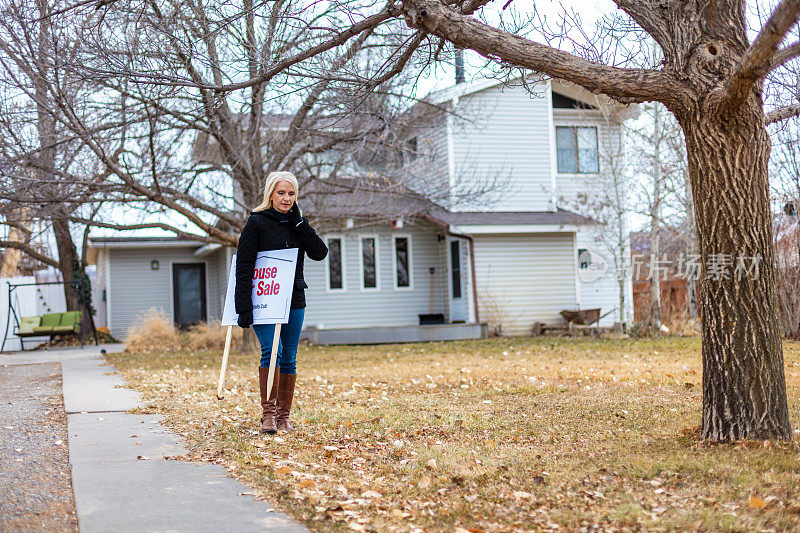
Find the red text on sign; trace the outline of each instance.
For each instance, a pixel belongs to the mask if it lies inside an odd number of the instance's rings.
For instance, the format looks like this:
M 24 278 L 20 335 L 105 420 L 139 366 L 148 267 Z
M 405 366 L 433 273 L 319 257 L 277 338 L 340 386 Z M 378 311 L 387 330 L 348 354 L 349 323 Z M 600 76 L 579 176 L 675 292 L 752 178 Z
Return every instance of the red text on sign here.
M 257 290 L 256 295 L 260 296 L 267 295 L 274 295 L 278 294 L 280 285 L 274 281 L 264 282 L 266 281 L 259 281 L 257 286 Z

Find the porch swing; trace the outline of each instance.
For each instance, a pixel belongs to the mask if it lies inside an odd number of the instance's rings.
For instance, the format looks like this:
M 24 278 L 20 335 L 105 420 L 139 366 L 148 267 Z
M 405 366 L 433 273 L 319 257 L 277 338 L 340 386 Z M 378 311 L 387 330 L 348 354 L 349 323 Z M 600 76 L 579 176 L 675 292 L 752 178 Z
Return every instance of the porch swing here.
M 11 324 L 12 314 L 14 319 L 14 335 L 19 337 L 22 350 L 24 351 L 24 338 L 31 337 L 52 337 L 60 335 L 75 334 L 80 334 L 81 348 L 84 346 L 87 332 L 87 320 L 94 338 L 95 345 L 99 345 L 94 321 L 85 297 L 86 283 L 80 279 L 71 281 L 38 282 L 30 283 L 15 283 L 7 282 L 8 290 L 8 312 L 3 340 L 0 346 L 0 353 L 4 350 Z M 41 316 L 21 317 L 17 312 L 14 305 L 15 290 L 20 287 L 33 286 L 39 287 L 47 285 L 71 285 L 79 295 L 81 311 L 68 311 L 61 313 L 48 313 Z M 19 302 L 17 297 L 17 307 L 19 307 Z

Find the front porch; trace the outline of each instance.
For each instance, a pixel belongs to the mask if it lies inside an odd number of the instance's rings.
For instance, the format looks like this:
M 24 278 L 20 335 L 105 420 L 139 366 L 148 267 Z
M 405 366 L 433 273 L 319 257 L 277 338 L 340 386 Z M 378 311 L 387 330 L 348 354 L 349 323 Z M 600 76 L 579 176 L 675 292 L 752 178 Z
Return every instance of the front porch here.
M 318 345 L 345 345 L 399 343 L 477 339 L 482 339 L 488 337 L 488 327 L 486 323 L 457 323 L 453 324 L 419 325 L 363 327 L 341 328 L 332 328 L 322 329 L 315 327 L 306 327 L 301 334 L 301 338 Z

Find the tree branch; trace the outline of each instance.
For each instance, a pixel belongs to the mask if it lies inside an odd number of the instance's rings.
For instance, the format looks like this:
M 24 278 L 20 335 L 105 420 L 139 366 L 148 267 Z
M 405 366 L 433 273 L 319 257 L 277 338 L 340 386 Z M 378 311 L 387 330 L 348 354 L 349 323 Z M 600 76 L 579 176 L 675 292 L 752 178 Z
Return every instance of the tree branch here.
M 794 26 L 800 14 L 800 0 L 782 0 L 780 4 L 774 9 L 770 17 L 755 40 L 742 57 L 732 74 L 724 85 L 720 99 L 723 110 L 738 107 L 745 98 L 755 82 L 767 74 L 772 66 L 778 47 L 785 37 L 787 32 Z
M 33 248 L 27 244 L 14 241 L 0 240 L 0 247 L 7 248 L 12 248 L 20 250 L 27 255 L 32 258 L 55 268 L 60 269 L 60 265 L 58 261 L 42 254 L 38 252 Z
M 589 61 L 555 48 L 541 44 L 489 26 L 445 7 L 439 2 L 431 0 L 403 0 L 403 13 L 408 25 L 444 38 L 459 46 L 472 49 L 485 56 L 516 66 L 533 70 L 580 85 L 595 94 L 602 93 L 615 98 L 623 98 L 628 102 L 640 102 L 656 100 L 666 104 L 679 104 L 686 90 L 664 72 L 654 70 L 617 68 Z
M 779 50 L 778 51 L 773 58 L 769 70 L 773 70 L 793 59 L 800 56 L 800 40 Z
M 765 123 L 770 124 L 796 116 L 800 115 L 800 104 L 795 104 L 776 109 L 770 112 L 765 115 Z
M 191 240 L 215 244 L 220 244 L 220 240 L 205 236 L 187 232 L 170 224 L 157 222 L 150 223 L 130 224 L 118 224 L 101 222 L 76 216 L 71 216 L 70 221 L 87 225 L 87 226 L 124 231 L 131 231 L 145 229 L 161 229 L 173 233 L 177 236 Z M 234 241 L 223 243 L 230 246 Z M 234 239 L 239 240 L 235 236 Z

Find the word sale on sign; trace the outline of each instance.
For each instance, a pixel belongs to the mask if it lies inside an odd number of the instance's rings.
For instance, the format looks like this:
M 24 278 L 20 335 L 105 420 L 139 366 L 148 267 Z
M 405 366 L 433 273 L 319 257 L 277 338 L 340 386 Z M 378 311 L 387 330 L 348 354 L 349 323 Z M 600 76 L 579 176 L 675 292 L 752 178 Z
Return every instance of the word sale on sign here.
M 258 296 L 271 295 L 277 295 L 280 290 L 280 284 L 275 281 L 278 269 L 277 267 L 271 267 L 267 268 L 255 268 L 253 278 L 254 282 L 253 284 L 254 294 Z

